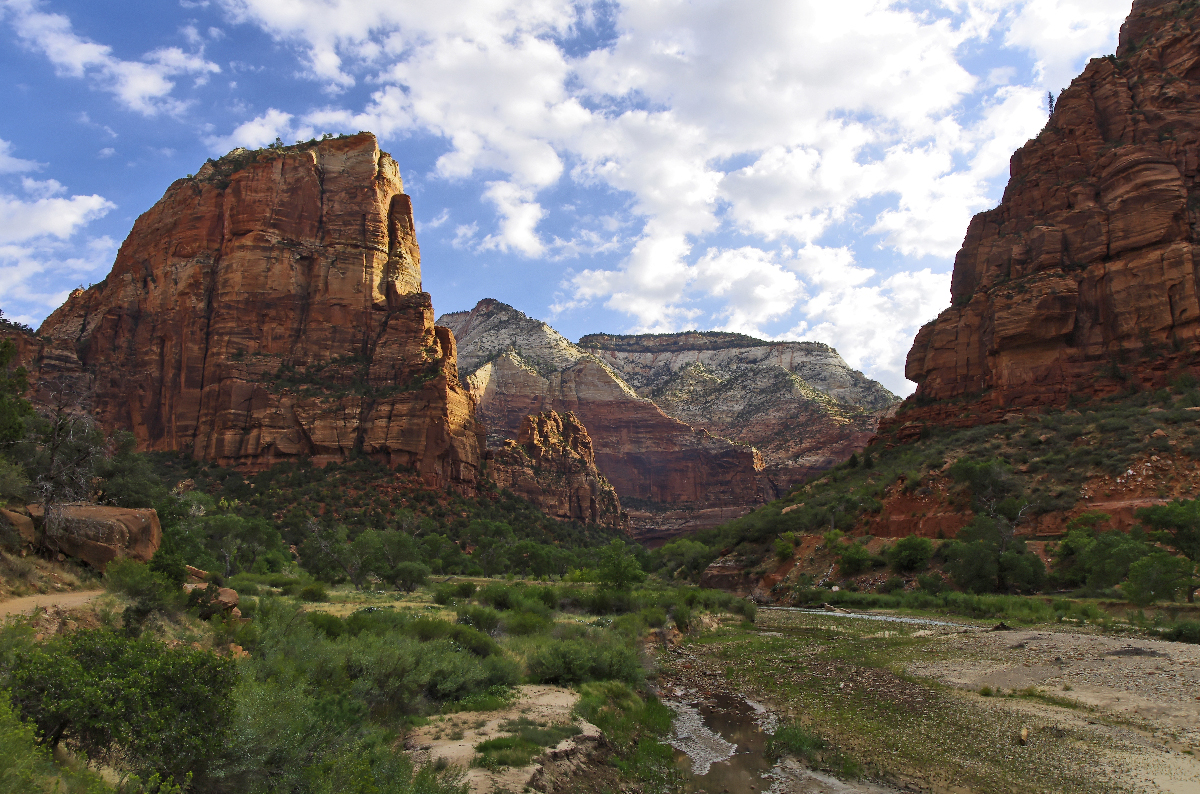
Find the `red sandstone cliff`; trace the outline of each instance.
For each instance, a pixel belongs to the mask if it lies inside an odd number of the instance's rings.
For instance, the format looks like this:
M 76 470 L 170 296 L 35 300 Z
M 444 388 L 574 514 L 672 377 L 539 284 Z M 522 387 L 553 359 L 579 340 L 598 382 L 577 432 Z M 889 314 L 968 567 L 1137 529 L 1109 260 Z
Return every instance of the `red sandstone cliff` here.
M 1072 393 L 1110 394 L 1131 385 L 1159 386 L 1184 367 L 1197 367 L 1200 326 L 1198 227 L 1200 223 L 1200 14 L 1193 3 L 1176 0 L 1138 0 L 1122 29 L 1116 56 L 1093 60 L 1060 96 L 1047 127 L 1011 157 L 1011 178 L 999 207 L 975 216 L 954 265 L 951 307 L 919 332 L 907 360 L 906 375 L 919 386 L 898 421 L 925 420 L 967 423 L 997 418 L 1010 410 L 1046 404 L 1063 404 Z
M 251 153 L 239 149 L 171 185 L 161 200 L 138 219 L 104 282 L 76 292 L 38 330 L 43 344 L 31 366 L 40 382 L 37 398 L 47 402 L 65 390 L 91 410 L 104 427 L 131 430 L 145 450 L 184 450 L 225 465 L 256 468 L 299 456 L 327 462 L 357 450 L 392 464 L 416 467 L 429 485 L 473 488 L 483 440 L 471 397 L 458 381 L 454 335 L 434 326 L 430 296 L 421 291 L 420 264 L 410 205 L 395 161 L 367 134 Z
M 628 517 L 622 510 L 616 492 L 597 468 L 592 440 L 583 424 L 570 412 L 563 415 L 550 411 L 524 417 L 516 441 L 506 440 L 495 450 L 488 450 L 489 476 L 500 488 L 506 488 L 536 504 L 549 515 L 563 519 L 571 519 L 628 529 Z

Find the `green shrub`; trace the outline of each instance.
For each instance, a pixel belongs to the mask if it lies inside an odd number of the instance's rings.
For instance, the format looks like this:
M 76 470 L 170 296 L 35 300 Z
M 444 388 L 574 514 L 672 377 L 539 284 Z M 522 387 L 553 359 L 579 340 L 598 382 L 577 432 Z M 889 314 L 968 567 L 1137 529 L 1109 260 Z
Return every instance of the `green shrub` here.
M 507 614 L 502 621 L 503 629 L 506 633 L 514 635 L 529 635 L 542 633 L 548 631 L 551 625 L 551 620 L 531 612 L 513 612 Z
M 1122 586 L 1122 591 L 1131 602 L 1140 606 L 1145 606 L 1160 600 L 1174 600 L 1179 593 L 1190 586 L 1194 564 L 1189 560 L 1161 551 L 1155 551 L 1143 557 L 1130 565 L 1128 572 L 1128 580 Z
M 872 558 L 866 547 L 858 543 L 853 543 L 843 548 L 839 557 L 839 569 L 843 576 L 854 576 L 865 570 L 870 566 Z
M 298 590 L 298 596 L 302 601 L 315 603 L 318 602 L 327 602 L 329 599 L 328 594 L 323 584 L 317 583 L 313 583 L 302 587 Z
M 74 771 L 56 766 L 52 760 L 49 749 L 39 742 L 33 726 L 21 720 L 12 708 L 8 693 L 0 690 L 0 794 L 29 794 L 33 792 L 60 791 L 60 783 L 66 783 L 66 790 L 78 794 L 99 794 L 112 791 L 97 774 L 86 770 Z
M 811 763 L 816 757 L 819 752 L 828 748 L 828 743 L 816 735 L 810 732 L 798 723 L 793 723 L 778 728 L 768 741 L 765 755 L 772 760 L 776 760 L 785 755 L 791 755 L 799 760 Z
M 677 629 L 683 633 L 688 633 L 692 619 L 692 612 L 690 608 L 684 604 L 680 604 L 675 607 L 673 611 L 673 621 Z
M 107 630 L 79 630 L 55 637 L 43 644 L 21 643 L 7 661 L 3 677 L 17 709 L 36 726 L 45 743 L 53 749 L 63 744 L 95 763 L 105 763 L 141 775 L 159 774 L 182 783 L 189 773 L 200 771 L 219 753 L 233 715 L 231 693 L 238 676 L 234 661 L 187 646 L 170 648 L 158 641 L 130 639 Z
M 655 628 L 660 628 L 666 624 L 667 618 L 666 611 L 661 607 L 647 607 L 639 613 L 642 620 L 649 626 Z
M 642 672 L 635 651 L 627 646 L 613 642 L 574 640 L 549 640 L 530 657 L 527 663 L 530 681 L 534 683 L 575 684 L 596 680 L 618 680 L 637 684 L 642 678 Z
M 775 542 L 775 554 L 778 560 L 782 562 L 791 558 L 795 552 L 795 547 L 793 543 L 782 538 L 777 538 Z
M 473 766 L 495 769 L 505 767 L 522 767 L 528 765 L 534 756 L 539 755 L 543 748 L 556 746 L 561 740 L 580 734 L 580 729 L 573 724 L 551 725 L 540 725 L 524 717 L 514 720 L 509 720 L 500 724 L 499 730 L 516 735 L 487 740 L 476 746 L 476 755 L 472 762 Z
M 896 542 L 891 548 L 886 556 L 894 569 L 901 572 L 911 572 L 925 569 L 933 555 L 933 544 L 929 539 L 913 535 L 910 535 Z
M 733 613 L 742 615 L 746 620 L 752 623 L 756 620 L 758 605 L 748 599 L 736 599 L 728 606 Z
M 922 590 L 936 595 L 944 590 L 946 585 L 945 581 L 941 575 L 937 573 L 921 574 L 917 578 L 918 584 Z
M 1172 641 L 1200 644 L 1200 621 L 1181 621 L 1173 626 L 1160 632 L 1160 636 L 1164 639 Z
M 321 631 L 331 639 L 336 639 L 346 632 L 346 625 L 344 621 L 337 616 L 324 612 L 314 611 L 306 613 L 307 618 L 312 625 Z
M 484 606 L 468 605 L 457 609 L 457 623 L 472 627 L 480 631 L 490 634 L 498 628 L 500 623 L 500 613 L 494 609 Z

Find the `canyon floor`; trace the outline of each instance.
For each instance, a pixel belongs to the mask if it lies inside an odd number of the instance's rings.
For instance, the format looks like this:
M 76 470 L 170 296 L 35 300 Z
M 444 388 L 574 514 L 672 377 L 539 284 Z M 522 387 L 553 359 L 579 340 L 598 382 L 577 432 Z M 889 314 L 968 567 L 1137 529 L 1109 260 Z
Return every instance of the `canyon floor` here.
M 996 631 L 982 624 L 881 622 L 852 616 L 770 608 L 761 610 L 753 628 L 727 626 L 658 651 L 663 692 L 690 692 L 699 701 L 735 697 L 761 703 L 780 724 L 796 723 L 830 743 L 829 753 L 852 760 L 862 771 L 861 781 L 819 783 L 810 777 L 789 786 L 763 779 L 758 790 L 851 792 L 886 789 L 957 794 L 993 792 L 1200 792 L 1200 646 L 1092 633 L 1087 626 L 1065 629 L 1060 625 Z

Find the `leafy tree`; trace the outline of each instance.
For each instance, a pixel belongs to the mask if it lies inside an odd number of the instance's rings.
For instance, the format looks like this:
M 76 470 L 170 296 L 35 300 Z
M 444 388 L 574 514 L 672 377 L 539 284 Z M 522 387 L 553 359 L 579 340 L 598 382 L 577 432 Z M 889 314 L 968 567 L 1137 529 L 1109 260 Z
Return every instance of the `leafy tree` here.
M 109 630 L 80 630 L 53 638 L 41 645 L 29 641 L 16 648 L 2 674 L 17 709 L 36 726 L 44 741 L 53 748 L 63 744 L 95 761 L 140 774 L 157 774 L 182 782 L 188 773 L 200 771 L 221 750 L 224 734 L 232 716 L 230 695 L 237 677 L 234 662 L 188 646 L 171 648 L 157 641 L 128 639 Z
M 29 417 L 25 437 L 13 447 L 16 458 L 31 476 L 33 491 L 44 510 L 45 532 L 43 542 L 52 549 L 56 548 L 56 540 L 63 531 L 58 506 L 62 503 L 87 499 L 90 494 L 97 465 L 104 458 L 107 444 L 104 434 L 89 416 L 73 412 L 73 406 L 66 395 L 58 394 L 54 408 L 43 415 Z
M 1114 587 L 1126 578 L 1133 563 L 1151 553 L 1152 548 L 1141 539 L 1140 534 L 1122 532 L 1117 529 L 1099 534 L 1083 551 L 1081 557 L 1081 564 L 1087 572 L 1087 586 L 1091 589 L 1097 591 Z
M 136 438 L 129 432 L 118 432 L 112 438 L 112 455 L 99 461 L 96 468 L 96 475 L 101 479 L 96 496 L 98 502 L 128 508 L 155 508 L 168 497 L 169 491 L 147 456 L 136 452 Z
M 871 556 L 866 547 L 859 543 L 855 542 L 843 547 L 839 559 L 839 569 L 844 576 L 854 576 L 867 569 L 871 563 Z
M 1148 524 L 1155 532 L 1154 539 L 1173 548 L 1193 563 L 1200 563 L 1200 500 L 1175 500 L 1168 504 L 1139 509 L 1135 514 L 1138 519 Z M 1187 591 L 1187 602 L 1193 602 L 1196 586 L 1195 582 Z
M 1088 571 L 1084 558 L 1086 550 L 1095 541 L 1095 525 L 1111 519 L 1108 514 L 1096 511 L 1089 511 L 1069 521 L 1066 527 L 1067 533 L 1063 540 L 1058 543 L 1054 557 L 1055 577 L 1062 585 L 1070 587 L 1082 587 L 1087 581 Z
M 13 342 L 6 339 L 0 342 L 0 454 L 6 454 L 13 444 L 20 440 L 25 434 L 26 421 L 33 416 L 33 408 L 29 401 L 23 398 L 28 388 L 27 371 L 22 367 L 15 365 L 17 350 Z
M 895 570 L 903 572 L 910 572 L 924 569 L 928 564 L 933 554 L 933 543 L 928 539 L 914 535 L 910 535 L 896 542 L 889 551 L 889 561 Z
M 663 545 L 653 553 L 663 568 L 669 575 L 680 572 L 689 577 L 698 576 L 717 555 L 707 545 L 688 538 L 682 538 Z
M 429 567 L 420 562 L 409 561 L 399 563 L 391 569 L 387 578 L 398 588 L 410 593 L 427 582 L 430 572 Z
M 619 539 L 615 539 L 601 551 L 597 573 L 601 583 L 614 589 L 625 590 L 645 579 L 645 575 L 636 557 L 625 543 Z
M 1004 592 L 1031 593 L 1039 592 L 1044 588 L 1046 577 L 1045 565 L 1040 558 L 1033 554 L 1011 549 L 1000 554 L 997 561 L 997 585 L 999 590 Z
M 1141 607 L 1161 600 L 1174 600 L 1178 592 L 1185 591 L 1191 594 L 1193 587 L 1192 575 L 1194 566 L 1190 560 L 1159 550 L 1143 556 L 1129 566 L 1128 581 L 1122 585 L 1122 590 L 1129 600 Z
M 983 541 L 956 541 L 947 545 L 944 552 L 947 560 L 946 570 L 957 585 L 965 590 L 977 593 L 992 592 L 996 590 L 998 582 L 999 562 L 995 547 Z

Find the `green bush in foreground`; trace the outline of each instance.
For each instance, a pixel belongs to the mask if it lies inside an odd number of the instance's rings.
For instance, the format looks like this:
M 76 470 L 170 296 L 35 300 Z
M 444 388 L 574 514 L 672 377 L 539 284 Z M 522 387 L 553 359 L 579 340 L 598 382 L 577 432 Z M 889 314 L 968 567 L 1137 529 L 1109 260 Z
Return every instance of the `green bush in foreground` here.
M 599 642 L 592 640 L 551 640 L 541 647 L 527 661 L 529 680 L 535 683 L 551 683 L 563 685 L 577 684 L 592 681 L 615 680 L 632 684 L 641 683 L 643 672 L 635 651 L 631 648 L 615 641 Z
M 597 726 L 615 749 L 614 764 L 624 773 L 645 782 L 652 791 L 676 790 L 682 777 L 674 763 L 674 750 L 660 741 L 669 734 L 674 716 L 672 711 L 650 693 L 643 697 L 626 684 L 617 680 L 582 684 L 580 688 L 581 697 L 575 708 L 575 713 Z
M 15 707 L 35 725 L 44 743 L 53 748 L 63 744 L 95 761 L 144 776 L 156 774 L 182 783 L 191 773 L 202 773 L 211 759 L 218 753 L 232 718 L 231 691 L 238 675 L 233 662 L 209 652 L 183 646 L 175 649 L 151 640 L 133 640 L 108 630 L 79 630 L 40 644 L 18 637 L 2 671 L 3 685 L 10 689 Z
M 112 791 L 99 776 L 89 771 L 74 772 L 58 768 L 52 761 L 48 748 L 38 742 L 35 727 L 21 720 L 10 704 L 8 692 L 0 692 L 0 794 L 28 794 L 35 792 L 65 791 L 74 794 L 100 794 Z

